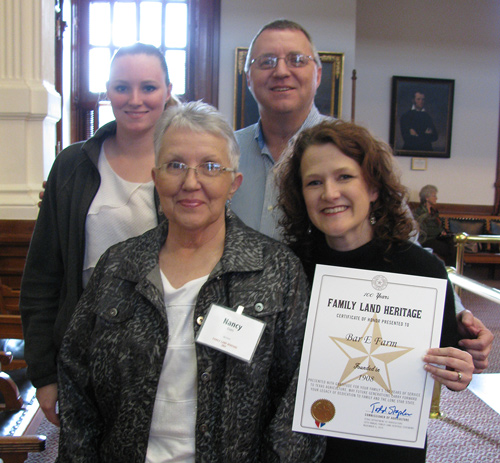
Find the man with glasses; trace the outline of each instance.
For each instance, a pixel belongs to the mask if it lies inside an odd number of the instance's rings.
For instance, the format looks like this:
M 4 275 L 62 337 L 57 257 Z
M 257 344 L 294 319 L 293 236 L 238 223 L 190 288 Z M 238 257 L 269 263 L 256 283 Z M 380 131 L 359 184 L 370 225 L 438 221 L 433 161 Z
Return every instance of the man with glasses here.
M 263 26 L 251 42 L 248 52 L 245 67 L 248 86 L 258 105 L 260 120 L 256 123 L 235 133 L 241 152 L 239 168 L 245 180 L 232 199 L 231 208 L 247 225 L 273 238 L 281 239 L 281 232 L 278 222 L 280 214 L 277 208 L 277 189 L 274 179 L 274 167 L 280 160 L 295 135 L 304 129 L 314 126 L 330 116 L 321 115 L 314 104 L 314 98 L 321 79 L 321 63 L 316 49 L 308 32 L 296 22 L 284 19 L 278 19 Z M 463 337 L 459 344 L 472 355 L 477 373 L 481 372 L 488 366 L 488 357 L 494 337 L 484 324 L 465 309 L 457 315 L 459 331 Z
M 314 98 L 321 79 L 321 63 L 316 49 L 307 31 L 297 23 L 282 18 L 263 26 L 251 42 L 245 65 L 248 86 L 258 104 L 260 118 L 259 122 L 235 133 L 241 152 L 240 169 L 245 179 L 240 189 L 233 198 L 231 207 L 247 225 L 279 240 L 281 231 L 278 225 L 279 214 L 276 208 L 276 191 L 273 169 L 294 136 L 302 130 L 315 125 L 327 117 L 320 114 L 314 104 Z

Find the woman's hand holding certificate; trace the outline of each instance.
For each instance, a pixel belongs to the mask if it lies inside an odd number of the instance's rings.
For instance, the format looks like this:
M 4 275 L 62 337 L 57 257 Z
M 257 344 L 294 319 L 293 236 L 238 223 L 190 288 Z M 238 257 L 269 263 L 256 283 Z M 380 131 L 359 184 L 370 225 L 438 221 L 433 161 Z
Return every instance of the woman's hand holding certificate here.
M 451 347 L 445 348 L 435 348 L 429 349 L 423 359 L 426 363 L 423 368 L 430 373 L 433 379 L 448 387 L 450 390 L 459 391 L 466 389 L 472 379 L 474 367 L 472 360 L 472 356 L 467 352 Z M 445 369 L 435 365 L 445 366 Z

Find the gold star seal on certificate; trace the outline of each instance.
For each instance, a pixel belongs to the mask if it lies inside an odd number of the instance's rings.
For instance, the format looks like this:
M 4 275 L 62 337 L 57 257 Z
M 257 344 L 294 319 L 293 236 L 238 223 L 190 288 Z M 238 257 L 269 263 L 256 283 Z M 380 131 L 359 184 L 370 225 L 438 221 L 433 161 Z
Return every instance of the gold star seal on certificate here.
M 371 377 L 374 381 L 390 394 L 392 393 L 388 364 L 411 351 L 413 348 L 397 346 L 395 342 L 384 340 L 381 331 L 376 314 L 374 314 L 362 336 L 355 339 L 349 339 L 329 336 L 330 338 L 341 350 L 349 359 L 347 363 L 338 385 L 339 387 L 356 380 L 362 376 L 367 375 Z

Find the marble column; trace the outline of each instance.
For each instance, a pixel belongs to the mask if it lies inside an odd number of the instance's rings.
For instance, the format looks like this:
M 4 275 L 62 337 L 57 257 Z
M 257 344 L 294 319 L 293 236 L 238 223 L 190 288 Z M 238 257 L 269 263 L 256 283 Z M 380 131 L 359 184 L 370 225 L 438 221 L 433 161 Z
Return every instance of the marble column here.
M 42 181 L 47 177 L 56 153 L 56 124 L 60 118 L 61 110 L 61 99 L 54 86 L 55 38 L 55 16 L 53 0 L 0 0 L 0 219 L 35 219 L 38 211 L 37 204 Z

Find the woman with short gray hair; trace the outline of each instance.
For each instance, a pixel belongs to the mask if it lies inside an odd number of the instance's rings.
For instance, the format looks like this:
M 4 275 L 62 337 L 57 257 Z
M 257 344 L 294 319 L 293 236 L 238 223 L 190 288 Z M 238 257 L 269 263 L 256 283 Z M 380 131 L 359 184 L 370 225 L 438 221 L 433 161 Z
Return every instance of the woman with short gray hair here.
M 419 241 L 423 247 L 430 248 L 449 266 L 455 264 L 455 250 L 452 240 L 452 236 L 447 234 L 443 226 L 437 207 L 437 187 L 433 185 L 426 185 L 419 191 L 420 205 L 414 212 L 414 216 L 419 226 Z
M 321 437 L 291 431 L 296 384 L 309 298 L 307 279 L 297 257 L 285 246 L 245 226 L 225 205 L 241 184 L 242 174 L 237 172 L 238 152 L 231 127 L 215 109 L 203 103 L 196 102 L 169 109 L 162 117 L 155 134 L 156 165 L 151 172 L 166 221 L 145 234 L 115 245 L 103 254 L 78 305 L 64 340 L 59 358 L 61 410 L 60 460 L 65 462 L 140 463 L 179 462 L 248 463 L 320 462 L 323 446 Z

